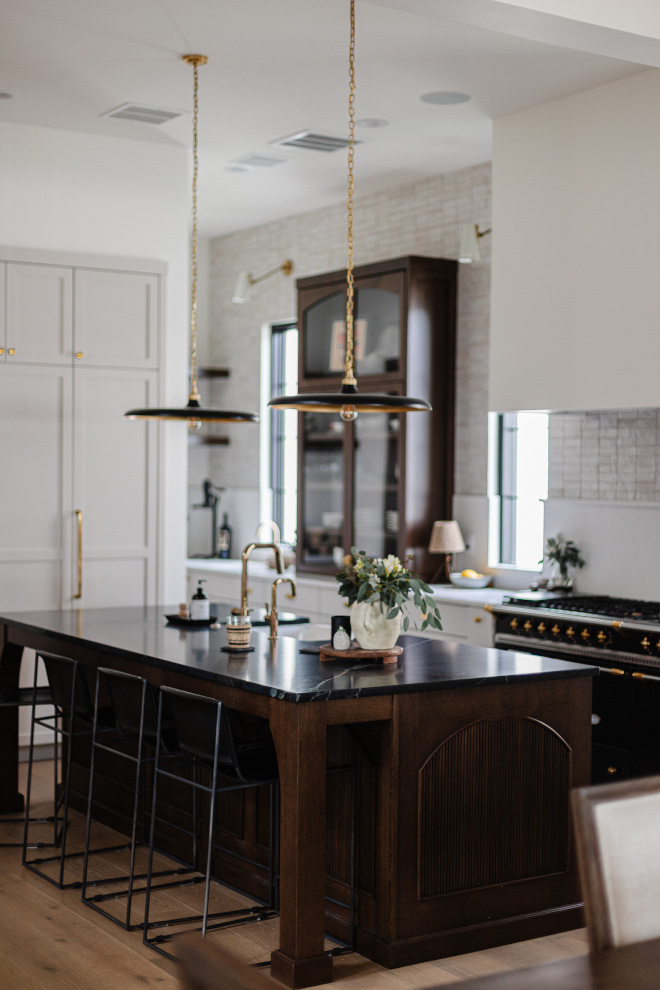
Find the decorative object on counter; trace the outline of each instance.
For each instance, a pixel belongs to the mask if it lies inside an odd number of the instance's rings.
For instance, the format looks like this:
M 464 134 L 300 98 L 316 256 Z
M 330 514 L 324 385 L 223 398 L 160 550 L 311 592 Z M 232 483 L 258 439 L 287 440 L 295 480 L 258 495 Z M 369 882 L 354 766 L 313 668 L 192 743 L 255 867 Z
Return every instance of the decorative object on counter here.
M 491 582 L 493 576 L 481 574 L 471 569 L 466 569 L 461 572 L 450 573 L 450 580 L 452 585 L 460 588 L 469 589 L 478 589 L 487 587 Z
M 184 617 L 179 614 L 167 614 L 165 617 L 168 625 L 184 629 L 195 629 L 208 628 L 213 624 L 214 620 L 210 617 L 206 619 L 192 619 L 189 617 Z
M 385 558 L 372 558 L 352 547 L 352 558 L 345 568 L 336 575 L 340 596 L 347 599 L 351 609 L 351 628 L 358 645 L 364 649 L 388 649 L 394 646 L 402 626 L 406 632 L 410 622 L 409 616 L 401 613 L 412 601 L 422 614 L 422 631 L 429 626 L 442 630 L 438 606 L 431 597 L 431 588 L 417 575 L 406 568 L 398 557 L 390 554 Z
M 552 567 L 555 572 L 549 580 L 547 586 L 548 590 L 563 591 L 570 592 L 573 588 L 573 581 L 569 574 L 569 568 L 583 568 L 585 563 L 580 550 L 573 541 L 564 539 L 560 533 L 557 537 L 548 537 L 543 556 L 539 562 L 541 565 L 546 560 L 550 561 Z M 555 576 L 558 570 L 559 576 Z
M 206 508 L 211 509 L 211 545 L 209 557 L 213 558 L 222 556 L 219 550 L 219 534 L 217 528 L 217 509 L 220 499 L 220 493 L 224 491 L 224 488 L 216 487 L 209 479 L 205 479 L 203 483 L 203 495 L 204 499 L 202 503 L 193 504 L 192 508 Z M 195 556 L 205 557 L 208 555 L 200 554 Z
M 287 276 L 291 274 L 293 270 L 293 260 L 287 259 L 282 264 L 262 275 L 256 277 L 246 271 L 240 271 L 236 281 L 232 298 L 232 302 L 236 304 L 243 304 L 249 302 L 251 298 L 251 288 L 256 284 L 280 272 Z
M 132 409 L 124 414 L 127 419 L 147 419 L 187 421 L 190 429 L 200 430 L 203 422 L 259 422 L 258 414 L 251 412 L 201 408 L 197 382 L 197 189 L 198 165 L 198 66 L 208 63 L 208 57 L 200 54 L 189 54 L 182 56 L 182 60 L 193 67 L 193 154 L 192 199 L 191 276 L 191 293 L 190 340 L 191 344 L 190 365 L 190 389 L 187 406 L 180 408 L 144 408 Z
M 373 649 L 351 648 L 344 650 L 335 649 L 328 644 L 320 647 L 318 651 L 321 661 L 344 660 L 353 660 L 362 661 L 381 660 L 383 664 L 396 663 L 403 650 L 401 646 L 394 646 L 390 648 L 377 648 Z M 302 650 L 299 652 L 312 652 Z
M 479 239 L 491 233 L 491 228 L 480 231 L 478 225 L 469 223 L 462 226 L 460 234 L 459 251 L 457 260 L 461 263 L 466 263 L 479 262 L 481 259 L 479 244 Z
M 278 637 L 278 614 L 276 606 L 276 602 L 277 588 L 280 583 L 289 583 L 291 587 L 291 593 L 287 595 L 287 599 L 294 599 L 296 595 L 296 586 L 294 580 L 290 578 L 278 577 L 272 583 L 270 612 L 268 604 L 266 602 L 266 613 L 265 618 L 270 628 L 270 633 L 269 640 L 276 641 Z
M 228 522 L 228 515 L 225 511 L 223 515 L 223 520 L 222 525 L 218 531 L 217 536 L 217 555 L 222 559 L 226 559 L 230 557 L 232 532 L 231 528 Z
M 189 612 L 191 620 L 210 620 L 210 613 L 209 600 L 202 587 L 202 583 L 206 583 L 206 579 L 199 579 L 197 589 L 191 600 Z
M 444 568 L 447 582 L 451 580 L 451 555 L 465 550 L 466 548 L 458 522 L 454 520 L 442 520 L 434 522 L 429 543 L 428 552 L 434 554 L 445 554 Z M 430 583 L 434 583 L 443 568 L 441 564 Z
M 357 382 L 354 372 L 355 351 L 354 318 L 353 237 L 354 155 L 355 131 L 355 0 L 350 0 L 349 92 L 348 194 L 347 199 L 348 233 L 348 248 L 344 377 L 339 391 L 334 393 L 315 393 L 273 397 L 268 403 L 269 407 L 281 409 L 292 408 L 299 411 L 338 412 L 344 421 L 351 422 L 357 418 L 359 412 L 398 412 L 431 411 L 430 402 L 420 398 L 382 393 L 358 393 Z
M 249 616 L 231 614 L 227 617 L 226 624 L 226 629 L 228 648 L 237 651 L 246 651 L 250 649 L 250 642 L 252 625 Z
M 340 615 L 331 617 L 331 642 L 332 648 L 336 651 L 345 651 L 351 648 L 351 621 L 350 616 Z
M 183 619 L 190 619 L 188 603 L 180 603 L 179 607 L 178 618 Z

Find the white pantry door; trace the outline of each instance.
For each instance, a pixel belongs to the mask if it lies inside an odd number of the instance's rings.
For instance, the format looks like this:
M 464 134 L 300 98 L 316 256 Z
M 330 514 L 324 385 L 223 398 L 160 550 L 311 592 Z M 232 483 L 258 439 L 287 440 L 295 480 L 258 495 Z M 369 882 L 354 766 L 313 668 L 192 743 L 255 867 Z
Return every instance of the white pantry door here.
M 157 373 L 137 370 L 93 368 L 76 365 L 74 373 L 74 474 L 71 519 L 73 526 L 71 573 L 73 578 L 65 608 L 91 608 L 154 604 L 157 600 L 157 425 L 146 421 L 128 421 L 123 414 L 130 408 L 155 404 L 157 396 Z M 82 511 L 82 541 L 79 545 L 76 514 Z M 81 579 L 78 585 L 78 557 L 81 561 Z

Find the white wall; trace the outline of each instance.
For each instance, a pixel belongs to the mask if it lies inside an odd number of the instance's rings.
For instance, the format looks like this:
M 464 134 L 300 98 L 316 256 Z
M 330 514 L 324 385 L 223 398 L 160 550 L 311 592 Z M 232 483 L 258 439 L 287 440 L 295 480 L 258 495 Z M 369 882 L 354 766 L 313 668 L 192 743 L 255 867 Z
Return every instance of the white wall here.
M 0 123 L 0 242 L 12 246 L 155 258 L 168 264 L 164 336 L 165 402 L 184 403 L 187 396 L 189 225 L 188 152 L 185 148 L 23 125 Z M 162 518 L 161 592 L 166 603 L 181 599 L 185 586 L 186 429 L 163 424 Z
M 490 408 L 494 410 L 575 410 L 654 407 L 660 403 L 658 386 L 660 286 L 656 264 L 660 253 L 660 128 L 656 125 L 660 98 L 660 71 L 652 69 L 494 122 L 492 288 L 490 376 Z

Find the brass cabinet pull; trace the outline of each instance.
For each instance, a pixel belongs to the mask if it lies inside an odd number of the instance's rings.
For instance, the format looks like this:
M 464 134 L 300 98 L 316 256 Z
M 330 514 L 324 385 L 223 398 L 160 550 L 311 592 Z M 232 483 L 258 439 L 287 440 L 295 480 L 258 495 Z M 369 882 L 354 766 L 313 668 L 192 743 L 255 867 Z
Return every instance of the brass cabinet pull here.
M 608 775 L 614 775 L 618 772 L 618 768 L 612 766 L 608 766 L 607 771 Z
M 83 352 L 77 352 L 75 356 L 76 356 L 76 359 L 80 359 L 79 360 L 83 358 Z
M 77 592 L 74 596 L 75 599 L 80 599 L 82 596 L 82 537 L 83 515 L 82 510 L 75 510 L 75 514 L 77 518 L 78 538 L 77 578 Z
M 16 352 L 15 349 L 16 348 L 10 348 L 8 349 L 8 353 L 10 356 L 14 356 Z
M 474 618 L 474 622 L 476 623 L 480 623 L 482 620 L 483 619 L 479 616 L 475 616 Z
M 5 353 L 4 348 L 0 347 L 0 355 L 3 355 Z

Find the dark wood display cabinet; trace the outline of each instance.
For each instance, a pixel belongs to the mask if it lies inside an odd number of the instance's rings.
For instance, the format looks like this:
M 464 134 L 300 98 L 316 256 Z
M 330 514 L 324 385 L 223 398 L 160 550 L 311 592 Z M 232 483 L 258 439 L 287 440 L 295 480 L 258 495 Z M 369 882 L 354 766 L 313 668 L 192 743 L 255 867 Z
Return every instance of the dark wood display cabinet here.
M 430 401 L 432 413 L 361 413 L 353 423 L 344 423 L 336 413 L 300 413 L 299 446 L 297 570 L 305 572 L 336 573 L 342 552 L 354 545 L 371 555 L 411 557 L 410 566 L 428 579 L 438 567 L 427 551 L 433 521 L 452 516 L 457 262 L 449 260 L 410 256 L 355 268 L 355 365 L 359 391 L 410 395 Z M 339 390 L 343 375 L 345 324 L 346 274 L 344 270 L 298 280 L 299 393 Z

